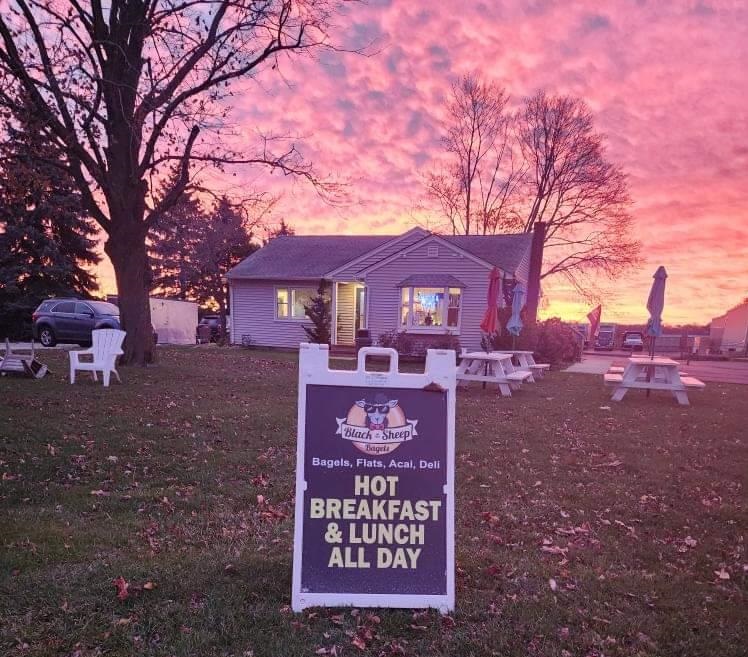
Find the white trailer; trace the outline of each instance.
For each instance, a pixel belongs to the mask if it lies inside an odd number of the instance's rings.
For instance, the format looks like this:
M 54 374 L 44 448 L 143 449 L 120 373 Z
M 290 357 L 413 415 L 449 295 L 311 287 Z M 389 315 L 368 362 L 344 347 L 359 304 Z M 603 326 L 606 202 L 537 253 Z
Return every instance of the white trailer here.
M 152 324 L 157 335 L 159 344 L 195 344 L 196 327 L 198 322 L 198 304 L 193 302 L 150 297 L 151 318 Z

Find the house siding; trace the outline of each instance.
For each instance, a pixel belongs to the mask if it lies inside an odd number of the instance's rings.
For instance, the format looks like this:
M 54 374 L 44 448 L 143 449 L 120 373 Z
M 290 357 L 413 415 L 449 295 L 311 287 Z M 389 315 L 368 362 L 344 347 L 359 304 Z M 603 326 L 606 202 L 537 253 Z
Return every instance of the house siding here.
M 399 327 L 400 291 L 396 285 L 412 274 L 441 274 L 448 273 L 460 280 L 466 286 L 462 293 L 462 304 L 459 336 L 460 345 L 469 349 L 480 348 L 481 334 L 479 325 L 486 308 L 486 294 L 490 268 L 450 249 L 442 244 L 438 244 L 438 257 L 428 255 L 429 246 L 434 247 L 433 241 L 427 240 L 424 245 L 398 257 L 383 267 L 372 270 L 366 274 L 366 281 L 369 304 L 369 327 L 373 339 L 377 341 L 381 334 Z
M 426 237 L 426 233 L 418 231 L 414 231 L 393 244 L 389 244 L 384 248 L 376 253 L 371 254 L 354 265 L 343 270 L 334 276 L 335 280 L 345 281 L 350 280 L 358 280 L 359 273 L 364 269 L 373 265 L 412 245 Z
M 232 304 L 232 329 L 231 340 L 233 344 L 242 344 L 242 335 L 251 335 L 251 344 L 261 346 L 298 348 L 300 343 L 308 341 L 308 337 L 303 329 L 303 324 L 309 324 L 309 321 L 289 320 L 275 320 L 276 287 L 308 287 L 317 289 L 317 283 L 306 281 L 255 281 L 237 279 L 230 281 Z

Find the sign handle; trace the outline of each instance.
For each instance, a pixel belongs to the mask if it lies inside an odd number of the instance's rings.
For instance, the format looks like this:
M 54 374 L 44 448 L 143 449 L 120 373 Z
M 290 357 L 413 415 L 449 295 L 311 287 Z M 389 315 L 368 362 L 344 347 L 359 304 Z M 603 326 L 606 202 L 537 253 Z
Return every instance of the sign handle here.
M 388 357 L 389 361 L 389 374 L 397 374 L 399 370 L 399 356 L 397 351 L 393 348 L 377 347 L 362 347 L 358 353 L 358 357 L 357 368 L 359 372 L 366 372 L 366 356 L 379 356 Z

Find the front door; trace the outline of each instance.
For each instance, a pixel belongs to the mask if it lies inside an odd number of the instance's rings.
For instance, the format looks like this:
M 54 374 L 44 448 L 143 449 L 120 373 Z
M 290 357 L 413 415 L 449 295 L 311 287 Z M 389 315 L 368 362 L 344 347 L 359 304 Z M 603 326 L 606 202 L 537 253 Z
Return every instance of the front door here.
M 360 329 L 366 328 L 365 290 L 365 287 L 357 287 L 355 291 L 355 301 L 354 324 L 354 335 Z

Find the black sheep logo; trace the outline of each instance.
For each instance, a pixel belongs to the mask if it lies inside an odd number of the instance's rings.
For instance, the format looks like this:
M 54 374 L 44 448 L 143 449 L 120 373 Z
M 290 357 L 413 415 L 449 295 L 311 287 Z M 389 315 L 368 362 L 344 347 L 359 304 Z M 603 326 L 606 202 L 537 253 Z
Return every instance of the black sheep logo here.
M 365 399 L 356 401 L 356 405 L 364 410 L 367 416 L 367 427 L 371 430 L 382 430 L 387 428 L 387 416 L 390 410 L 398 405 L 398 400 L 394 400 L 390 399 L 382 393 L 378 393 L 371 402 Z

